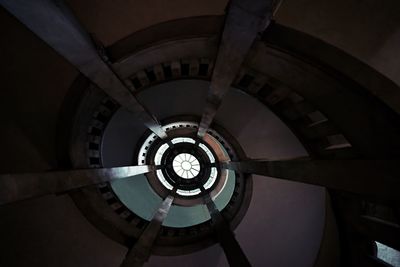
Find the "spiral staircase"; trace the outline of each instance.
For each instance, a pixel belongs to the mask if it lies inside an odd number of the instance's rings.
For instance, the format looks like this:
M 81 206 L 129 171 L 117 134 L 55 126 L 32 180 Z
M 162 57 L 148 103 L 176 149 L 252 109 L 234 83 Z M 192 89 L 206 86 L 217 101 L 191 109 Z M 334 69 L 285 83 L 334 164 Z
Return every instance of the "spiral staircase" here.
M 120 266 L 165 266 L 206 264 L 214 266 L 392 266 L 377 257 L 376 241 L 398 250 L 400 246 L 399 189 L 400 119 L 399 88 L 381 74 L 340 50 L 308 35 L 281 25 L 273 19 L 280 1 L 258 1 L 232 0 L 227 7 L 225 16 L 204 16 L 183 18 L 158 24 L 132 34 L 106 48 L 95 36 L 87 34 L 63 1 L 43 0 L 39 2 L 0 0 L 2 6 L 76 68 L 80 73 L 68 90 L 60 113 L 57 146 L 60 169 L 39 173 L 0 174 L 0 204 L 10 208 L 18 202 L 47 195 L 69 195 L 85 218 L 105 236 L 128 249 Z

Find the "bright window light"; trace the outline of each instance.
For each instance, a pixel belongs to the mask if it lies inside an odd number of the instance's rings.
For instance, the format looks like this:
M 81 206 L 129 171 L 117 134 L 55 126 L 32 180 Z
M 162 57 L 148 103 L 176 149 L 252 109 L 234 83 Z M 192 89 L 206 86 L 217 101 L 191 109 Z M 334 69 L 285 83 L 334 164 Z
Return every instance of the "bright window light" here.
M 193 155 L 186 153 L 181 153 L 176 156 L 173 160 L 173 168 L 176 174 L 185 179 L 191 179 L 197 176 L 200 171 L 200 164 L 198 160 Z
M 177 192 L 177 194 L 184 196 L 191 196 L 200 194 L 201 190 L 200 189 L 188 190 L 184 190 L 178 189 Z
M 201 143 L 199 145 L 200 149 L 201 148 L 205 151 L 210 160 L 210 163 L 214 163 L 215 161 L 215 159 L 212 153 L 209 149 L 208 147 Z
M 168 148 L 169 147 L 168 144 L 163 144 L 157 151 L 155 157 L 154 156 L 154 161 L 156 165 L 160 165 L 161 164 L 161 160 L 163 155 Z
M 391 265 L 395 267 L 400 267 L 400 252 L 394 249 L 376 241 L 375 242 L 377 246 L 377 257 L 382 260 Z
M 177 137 L 179 138 L 175 138 L 170 141 L 174 144 L 181 143 L 190 143 L 195 144 L 195 140 L 191 138 L 181 137 Z
M 173 187 L 165 178 L 161 170 L 157 170 L 157 176 L 160 181 L 167 189 L 172 190 L 173 188 Z
M 204 185 L 204 188 L 207 189 L 211 188 L 214 183 L 215 183 L 217 176 L 217 169 L 216 167 L 212 167 L 211 170 L 209 179 L 208 179 Z

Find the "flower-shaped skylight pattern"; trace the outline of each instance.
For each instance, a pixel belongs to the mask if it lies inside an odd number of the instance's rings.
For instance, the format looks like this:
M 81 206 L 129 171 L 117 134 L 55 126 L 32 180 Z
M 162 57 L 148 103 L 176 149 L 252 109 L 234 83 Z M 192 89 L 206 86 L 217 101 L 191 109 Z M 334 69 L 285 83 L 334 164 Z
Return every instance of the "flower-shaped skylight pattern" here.
M 197 176 L 200 171 L 200 164 L 198 160 L 192 155 L 187 153 L 181 153 L 176 156 L 173 160 L 173 168 L 176 174 L 185 179 L 191 179 Z

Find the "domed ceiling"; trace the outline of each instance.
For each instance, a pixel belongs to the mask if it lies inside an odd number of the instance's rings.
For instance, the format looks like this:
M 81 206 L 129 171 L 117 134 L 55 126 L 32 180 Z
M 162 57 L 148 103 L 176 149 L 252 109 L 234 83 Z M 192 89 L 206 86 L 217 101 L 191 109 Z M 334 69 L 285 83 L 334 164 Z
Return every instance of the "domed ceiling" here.
M 147 5 L 137 7 L 147 14 L 140 20 L 122 16 L 103 28 L 103 22 L 117 14 L 125 14 L 127 9 L 114 8 L 99 20 L 99 14 L 85 17 L 93 3 L 68 2 L 73 12 L 65 5 L 46 0 L 30 9 L 22 8 L 21 1 L 4 1 L 0 4 L 76 68 L 61 75 L 75 81 L 61 89 L 66 92 L 58 103 L 61 111 L 52 119 L 57 122 L 57 133 L 52 139 L 56 145 L 50 157 L 57 165 L 49 172 L 0 175 L 3 229 L 12 224 L 38 241 L 39 247 L 56 247 L 54 254 L 46 259 L 50 266 L 56 263 L 60 248 L 70 246 L 77 260 L 89 255 L 80 265 L 116 266 L 174 266 L 178 263 L 185 266 L 321 266 L 345 264 L 351 266 L 377 260 L 375 240 L 397 249 L 397 232 L 391 237 L 375 222 L 379 220 L 397 225 L 398 182 L 395 178 L 399 152 L 398 86 L 380 74 L 336 48 L 310 36 L 279 24 L 278 1 L 231 1 L 222 17 L 224 2 L 206 2 L 183 9 L 184 3 L 175 3 L 177 10 L 174 14 L 157 9 L 153 18 Z M 42 265 L 44 256 L 37 252 L 37 258 L 5 259 L 6 266 Z M 11 215 L 14 208 L 32 218 L 46 210 L 51 215 L 25 223 Z M 3 248 L 19 258 L 25 251 L 14 252 L 19 240 L 8 235 L 9 246 Z M 95 6 L 100 10 L 110 7 L 105 2 Z M 71 266 L 72 262 L 67 260 L 56 266 Z M 98 32 L 87 34 L 82 25 Z M 41 233 L 34 229 L 60 229 Z M 284 22 L 288 11 L 284 8 L 281 17 Z M 41 127 L 36 126 L 27 132 L 33 133 Z M 45 142 L 41 137 L 35 145 Z M 40 107 L 48 103 L 43 98 Z M 55 35 L 58 29 L 64 36 Z

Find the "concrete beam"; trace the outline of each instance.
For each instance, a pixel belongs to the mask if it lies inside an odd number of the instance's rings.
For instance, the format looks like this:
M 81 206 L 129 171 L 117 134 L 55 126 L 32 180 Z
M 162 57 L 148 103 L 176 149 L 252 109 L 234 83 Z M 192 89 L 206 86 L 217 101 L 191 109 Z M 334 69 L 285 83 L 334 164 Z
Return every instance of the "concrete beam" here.
M 359 233 L 371 238 L 371 240 L 376 240 L 397 250 L 400 250 L 400 226 L 394 223 L 388 222 L 384 220 L 377 218 L 366 216 L 362 216 L 359 222 L 355 228 Z
M 50 194 L 60 194 L 75 189 L 95 184 L 107 182 L 118 179 L 122 179 L 129 178 L 134 176 L 152 171 L 155 168 L 152 166 L 145 165 L 141 166 L 135 166 L 108 168 L 90 169 L 58 171 L 39 173 L 9 174 L 4 174 L 0 175 L 0 205 Z
M 62 0 L 39 0 L 35 1 L 23 0 L 0 0 L 0 4 L 28 28 L 69 62 L 90 80 L 122 106 L 131 112 L 151 130 L 161 138 L 165 138 L 167 135 L 155 117 L 144 108 L 128 89 L 124 83 L 104 60 L 100 50 L 94 44 L 91 38 L 83 28 Z
M 247 161 L 222 163 L 223 167 L 241 172 L 262 175 L 282 179 L 311 184 L 315 185 L 324 186 L 330 189 L 338 190 L 366 196 L 379 200 L 386 200 L 400 202 L 400 172 L 399 168 L 400 160 L 312 160 L 307 158 L 305 159 L 276 161 L 253 160 Z
M 206 104 L 199 127 L 198 136 L 203 137 L 213 120 L 224 96 L 228 91 L 242 64 L 250 48 L 257 36 L 259 32 L 263 31 L 269 24 L 272 17 L 274 0 L 232 0 L 229 4 L 224 27 L 220 43 L 217 57 L 213 73 L 209 92 L 207 97 Z
M 220 244 L 223 249 L 229 264 L 232 267 L 242 267 L 251 266 L 251 265 L 246 256 L 235 237 L 233 232 L 230 227 L 229 223 L 225 220 L 220 212 L 211 198 L 209 194 L 205 194 L 203 198 L 206 205 L 210 214 L 213 228 L 217 238 Z
M 177 189 L 173 189 L 170 195 L 163 201 L 150 222 L 147 226 L 134 245 L 127 253 L 124 260 L 120 266 L 123 267 L 140 267 L 144 265 L 148 260 L 150 256 L 153 245 L 157 238 L 163 222 L 167 216 L 174 199 L 174 195 Z

